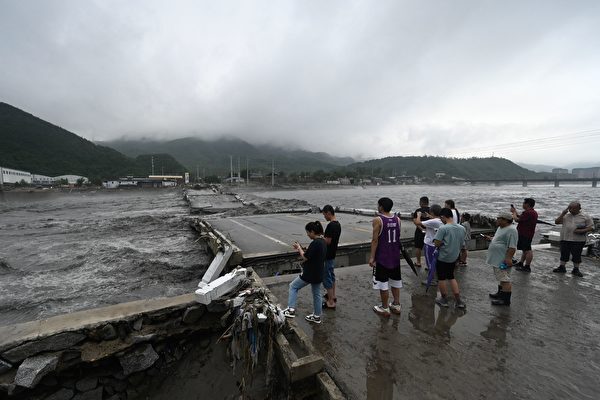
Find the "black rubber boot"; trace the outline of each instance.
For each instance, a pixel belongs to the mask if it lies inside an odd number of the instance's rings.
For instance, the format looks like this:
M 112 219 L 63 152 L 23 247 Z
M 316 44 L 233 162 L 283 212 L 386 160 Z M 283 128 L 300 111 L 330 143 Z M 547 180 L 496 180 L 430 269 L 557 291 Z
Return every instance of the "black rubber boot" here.
M 500 285 L 498 285 L 498 291 L 495 293 L 491 293 L 490 292 L 489 297 L 493 299 L 497 299 L 501 297 L 500 296 L 502 291 L 502 286 Z
M 501 306 L 510 306 L 511 302 L 511 298 L 512 292 L 501 292 L 500 297 L 496 299 L 493 299 L 491 302 L 492 305 Z

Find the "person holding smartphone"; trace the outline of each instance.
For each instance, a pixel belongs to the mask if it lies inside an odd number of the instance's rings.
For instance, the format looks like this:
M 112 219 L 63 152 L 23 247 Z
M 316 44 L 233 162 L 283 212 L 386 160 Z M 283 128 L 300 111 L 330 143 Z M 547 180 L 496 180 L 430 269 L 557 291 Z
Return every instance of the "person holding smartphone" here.
M 294 318 L 296 315 L 296 304 L 298 291 L 304 287 L 310 285 L 312 290 L 313 298 L 313 313 L 304 317 L 309 322 L 317 324 L 321 324 L 322 303 L 322 299 L 320 287 L 323 279 L 324 266 L 326 257 L 327 247 L 323 234 L 323 228 L 319 220 L 306 224 L 305 228 L 307 236 L 312 240 L 307 249 L 304 249 L 297 241 L 293 245 L 294 249 L 296 250 L 303 261 L 302 266 L 302 274 L 294 279 L 289 285 L 288 306 L 283 312 L 286 318 Z
M 514 221 L 518 223 L 517 226 L 518 238 L 517 249 L 522 251 L 521 257 L 519 262 L 515 264 L 515 269 L 522 272 L 529 273 L 531 272 L 531 265 L 533 258 L 533 253 L 531 245 L 534 236 L 538 218 L 538 213 L 534 210 L 535 204 L 535 200 L 532 198 L 525 198 L 523 201 L 522 207 L 524 211 L 520 215 L 511 203 L 511 211 Z
M 552 270 L 556 273 L 566 273 L 566 264 L 570 258 L 573 263 L 573 267 L 571 274 L 578 277 L 584 276 L 580 271 L 579 267 L 581 263 L 581 255 L 587 239 L 587 233 L 593 230 L 593 221 L 591 217 L 585 214 L 581 213 L 581 204 L 578 202 L 571 202 L 567 208 L 556 218 L 555 223 L 562 225 L 560 236 L 560 266 Z

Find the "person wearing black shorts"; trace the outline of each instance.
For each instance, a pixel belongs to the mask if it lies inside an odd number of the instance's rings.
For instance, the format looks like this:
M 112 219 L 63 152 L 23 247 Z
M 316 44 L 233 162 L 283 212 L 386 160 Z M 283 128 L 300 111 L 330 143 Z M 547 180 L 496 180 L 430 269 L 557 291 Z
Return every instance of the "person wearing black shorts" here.
M 524 211 L 520 214 L 518 214 L 516 208 L 511 205 L 511 213 L 514 221 L 518 223 L 517 227 L 518 237 L 517 249 L 522 251 L 521 258 L 519 262 L 515 265 L 515 269 L 519 271 L 528 273 L 531 272 L 531 265 L 533 258 L 533 253 L 531 245 L 535 232 L 538 216 L 537 212 L 534 210 L 535 202 L 534 198 L 525 198 L 522 207 Z
M 429 219 L 429 201 L 428 197 L 424 196 L 419 199 L 420 206 L 413 214 L 413 222 L 416 226 L 414 234 L 414 240 L 415 254 L 416 262 L 414 266 L 421 267 L 421 260 L 422 252 L 424 244 L 425 233 L 420 226 L 418 226 L 416 221 L 417 217 L 417 213 L 421 213 L 420 221 L 425 221 Z
M 442 307 L 449 307 L 447 297 L 448 291 L 447 282 L 449 284 L 455 299 L 455 307 L 463 310 L 466 306 L 464 302 L 461 298 L 458 284 L 454 276 L 454 272 L 460 252 L 461 247 L 464 241 L 466 231 L 464 227 L 453 222 L 453 216 L 451 208 L 443 208 L 440 213 L 440 218 L 444 225 L 439 228 L 434 238 L 434 243 L 439 251 L 436 267 L 438 279 L 438 288 L 441 296 L 436 300 L 436 304 Z

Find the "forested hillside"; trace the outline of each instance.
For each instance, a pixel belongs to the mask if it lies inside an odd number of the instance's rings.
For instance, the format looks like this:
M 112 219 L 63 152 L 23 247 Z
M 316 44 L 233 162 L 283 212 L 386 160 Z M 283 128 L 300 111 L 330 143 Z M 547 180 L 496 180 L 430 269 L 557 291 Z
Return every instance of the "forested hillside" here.
M 435 178 L 437 173 L 445 173 L 447 177 L 453 177 L 467 179 L 494 179 L 513 178 L 534 177 L 536 173 L 521 167 L 509 160 L 495 157 L 483 158 L 450 158 L 426 156 L 411 156 L 407 157 L 390 157 L 351 164 L 345 168 L 350 174 L 385 176 L 410 175 L 429 178 Z
M 8 104 L 0 102 L 0 165 L 5 167 L 19 169 L 42 175 L 55 176 L 65 174 L 83 175 L 95 180 L 126 175 L 148 175 L 151 171 L 150 155 L 140 156 L 135 159 L 126 156 L 111 148 L 97 145 L 62 128 L 45 121 Z M 156 155 L 155 172 L 160 172 L 162 167 L 166 173 L 183 173 L 186 169 L 168 154 Z

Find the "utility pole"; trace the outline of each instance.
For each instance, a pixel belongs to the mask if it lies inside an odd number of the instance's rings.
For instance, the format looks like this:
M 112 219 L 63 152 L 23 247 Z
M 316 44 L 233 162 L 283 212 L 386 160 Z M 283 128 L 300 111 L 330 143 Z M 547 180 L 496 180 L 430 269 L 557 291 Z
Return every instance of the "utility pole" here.
M 249 172 L 248 161 L 248 157 L 246 157 L 246 185 L 250 184 L 249 183 Z
M 230 154 L 230 183 L 232 183 L 233 179 L 233 164 L 232 157 Z
M 241 175 L 240 162 L 240 158 L 238 155 L 238 179 L 237 183 L 239 184 L 241 179 Z
M 151 166 L 152 172 L 151 170 L 153 176 L 154 174 L 154 159 L 152 155 L 151 158 L 151 164 L 152 168 Z
M 199 172 L 199 166 L 197 163 L 196 170 L 196 182 L 198 183 L 200 181 Z
M 274 160 L 272 160 L 272 174 L 271 185 L 274 186 Z

